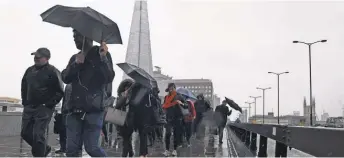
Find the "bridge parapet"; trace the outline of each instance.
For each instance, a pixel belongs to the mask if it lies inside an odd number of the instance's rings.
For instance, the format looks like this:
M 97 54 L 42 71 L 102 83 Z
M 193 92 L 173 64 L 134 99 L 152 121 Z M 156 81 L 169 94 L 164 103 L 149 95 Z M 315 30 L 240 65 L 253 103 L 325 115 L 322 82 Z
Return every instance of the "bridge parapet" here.
M 287 149 L 288 147 L 297 149 L 301 151 L 317 157 L 344 157 L 344 151 L 342 148 L 344 145 L 344 141 L 341 139 L 344 138 L 344 129 L 332 128 L 312 127 L 290 126 L 280 125 L 262 124 L 236 123 L 232 123 L 228 125 L 232 131 L 238 136 L 253 153 L 257 153 L 257 134 L 261 135 L 260 136 L 258 156 L 261 157 L 267 157 L 267 137 L 276 141 L 275 157 L 287 157 Z

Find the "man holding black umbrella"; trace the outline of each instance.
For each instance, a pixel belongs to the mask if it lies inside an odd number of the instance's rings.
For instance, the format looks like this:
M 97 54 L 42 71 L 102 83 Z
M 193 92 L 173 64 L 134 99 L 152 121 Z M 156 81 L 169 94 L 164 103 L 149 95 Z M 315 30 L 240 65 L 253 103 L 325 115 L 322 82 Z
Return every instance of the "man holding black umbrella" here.
M 230 116 L 232 112 L 233 111 L 229 111 L 229 108 L 226 106 L 227 102 L 226 100 L 223 100 L 221 105 L 218 105 L 215 109 L 215 117 L 218 128 L 219 136 L 219 143 L 222 144 L 223 142 L 222 143 L 223 135 L 223 131 L 226 125 L 227 121 L 227 116 Z
M 80 52 L 72 56 L 66 68 L 62 72 L 62 80 L 67 84 L 72 84 L 72 90 L 70 102 L 68 108 L 69 113 L 66 119 L 67 121 L 67 157 L 77 157 L 83 142 L 86 152 L 92 157 L 103 157 L 107 156 L 103 149 L 100 148 L 99 143 L 99 139 L 102 127 L 104 114 L 104 105 L 105 101 L 108 97 L 106 91 L 108 84 L 112 83 L 115 74 L 113 68 L 112 60 L 106 44 L 102 42 L 101 47 L 97 46 L 93 46 L 93 41 L 75 30 L 73 30 L 74 35 L 73 35 L 76 46 L 80 51 Z

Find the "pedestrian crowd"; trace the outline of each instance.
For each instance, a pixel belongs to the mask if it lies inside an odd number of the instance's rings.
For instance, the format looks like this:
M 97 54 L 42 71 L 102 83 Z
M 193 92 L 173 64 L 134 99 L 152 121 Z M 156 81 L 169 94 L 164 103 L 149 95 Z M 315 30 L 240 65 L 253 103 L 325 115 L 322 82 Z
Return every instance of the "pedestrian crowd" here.
M 200 140 L 205 131 L 203 123 L 207 112 L 212 111 L 210 102 L 201 93 L 196 97 L 179 93 L 174 83 L 169 83 L 165 90 L 167 94 L 162 101 L 159 96 L 160 92 L 156 81 L 149 86 L 131 76 L 126 72 L 132 79 L 123 80 L 117 88 L 117 96 L 113 96 L 112 83 L 115 76 L 111 54 L 108 49 L 107 44 L 101 39 L 95 40 L 84 35 L 87 26 L 82 26 L 82 33 L 73 28 L 73 38 L 78 52 L 70 57 L 66 67 L 61 72 L 49 63 L 51 56 L 49 48 L 40 48 L 31 54 L 34 58 L 34 65 L 27 68 L 22 78 L 21 91 L 22 104 L 24 108 L 22 116 L 22 124 L 21 137 L 31 146 L 32 157 L 47 157 L 52 150 L 46 139 L 46 132 L 53 115 L 55 121 L 54 132 L 59 134 L 60 149 L 56 153 L 64 154 L 68 157 L 80 157 L 84 149 L 91 157 L 108 157 L 106 153 L 100 144 L 100 136 L 104 136 L 105 142 L 109 142 L 107 124 L 115 125 L 117 136 L 122 139 L 122 157 L 128 157 L 138 156 L 147 158 L 148 152 L 148 147 L 154 143 L 160 143 L 165 145 L 165 156 L 177 156 L 177 149 L 185 144 L 188 148 L 192 145 L 190 139 L 193 135 Z M 222 144 L 223 130 L 226 124 L 227 118 L 231 113 L 226 105 L 229 102 L 225 101 L 215 109 L 214 116 L 217 128 L 216 132 L 219 136 L 219 143 Z M 132 146 L 133 133 L 138 132 L 139 150 L 136 154 Z M 63 7 L 58 5 L 52 9 L 45 12 L 46 16 L 52 15 L 52 11 L 58 10 Z M 62 100 L 61 113 L 55 112 L 55 106 Z M 53 16 L 51 21 L 63 23 L 61 19 L 55 19 L 59 16 Z M 93 45 L 94 40 L 99 42 L 100 46 Z M 129 67 L 134 65 L 126 64 L 124 66 Z M 79 7 L 75 11 L 82 11 Z M 80 20 L 87 20 L 87 18 L 80 18 Z M 86 9 L 90 12 L 90 8 L 83 8 Z

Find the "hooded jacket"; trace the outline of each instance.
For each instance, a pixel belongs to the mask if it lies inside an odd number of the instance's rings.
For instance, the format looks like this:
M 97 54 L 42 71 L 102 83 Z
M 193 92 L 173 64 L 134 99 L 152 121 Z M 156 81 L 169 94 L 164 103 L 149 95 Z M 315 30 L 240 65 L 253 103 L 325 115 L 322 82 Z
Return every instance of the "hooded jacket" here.
M 112 61 L 111 56 L 109 52 L 104 56 L 99 55 L 99 46 L 95 46 L 90 49 L 86 56 L 84 63 L 78 65 L 75 61 L 76 59 L 76 55 L 72 56 L 66 68 L 62 72 L 62 78 L 63 82 L 67 84 L 71 84 L 73 89 L 71 94 L 70 105 L 71 110 L 80 110 L 84 112 L 98 112 L 104 110 L 104 100 L 111 96 L 106 96 L 112 93 L 105 92 L 108 88 L 108 84 L 111 84 L 114 78 L 115 74 Z

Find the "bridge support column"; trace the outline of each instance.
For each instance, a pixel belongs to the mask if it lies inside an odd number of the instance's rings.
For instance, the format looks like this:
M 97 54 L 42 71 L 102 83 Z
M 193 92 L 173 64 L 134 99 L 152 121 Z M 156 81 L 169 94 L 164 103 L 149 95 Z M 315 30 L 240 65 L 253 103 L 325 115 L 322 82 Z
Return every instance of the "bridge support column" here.
M 251 133 L 251 139 L 250 150 L 255 153 L 256 153 L 257 149 L 257 134 L 252 132 Z
M 259 148 L 258 157 L 267 157 L 267 137 L 260 135 Z
M 250 131 L 246 131 L 245 138 L 245 144 L 248 148 L 250 144 L 250 138 L 251 132 Z
M 287 146 L 284 144 L 277 141 L 276 141 L 275 156 L 276 157 L 287 157 Z

